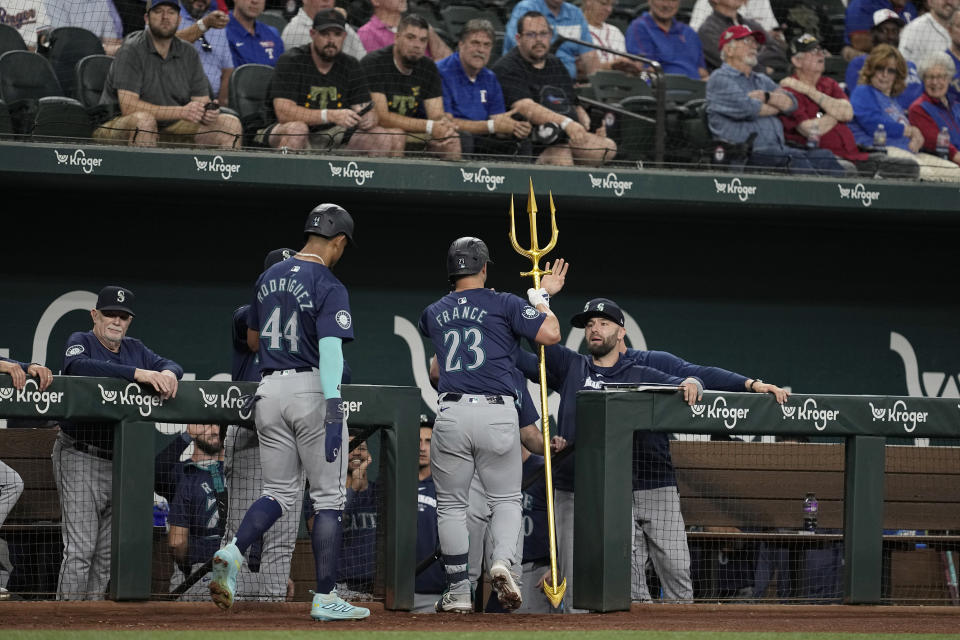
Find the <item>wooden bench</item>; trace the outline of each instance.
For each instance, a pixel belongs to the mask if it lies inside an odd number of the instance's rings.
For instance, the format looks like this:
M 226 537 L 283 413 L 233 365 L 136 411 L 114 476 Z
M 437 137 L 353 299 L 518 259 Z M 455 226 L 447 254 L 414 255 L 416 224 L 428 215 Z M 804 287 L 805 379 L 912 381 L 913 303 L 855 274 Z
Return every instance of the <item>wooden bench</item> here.
M 699 542 L 718 548 L 744 541 L 799 545 L 828 545 L 843 539 L 839 532 L 844 524 L 844 446 L 840 444 L 671 441 L 671 454 L 676 471 L 683 515 L 691 544 Z M 885 477 L 884 530 L 920 532 L 907 535 L 885 534 L 885 580 L 889 586 L 886 595 L 895 600 L 954 601 L 957 590 L 950 591 L 943 565 L 952 559 L 942 553 L 952 553 L 954 567 L 960 557 L 960 447 L 886 446 Z M 802 533 L 804 496 L 810 491 L 815 494 L 819 503 L 818 534 Z M 918 573 L 916 564 L 927 569 Z

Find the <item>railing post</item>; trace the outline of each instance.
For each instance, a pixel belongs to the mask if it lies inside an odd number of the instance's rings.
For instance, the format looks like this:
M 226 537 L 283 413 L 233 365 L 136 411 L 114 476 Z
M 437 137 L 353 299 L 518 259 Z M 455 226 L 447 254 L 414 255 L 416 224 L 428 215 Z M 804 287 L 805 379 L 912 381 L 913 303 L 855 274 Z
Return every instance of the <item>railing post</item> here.
M 116 423 L 114 434 L 113 476 L 110 599 L 115 600 L 147 600 L 150 596 L 152 561 L 152 520 L 154 469 L 154 436 L 155 428 L 152 422 L 121 422 Z
M 847 438 L 845 451 L 844 540 L 845 567 L 844 578 L 844 601 L 849 604 L 875 604 L 881 601 L 882 539 L 884 502 L 885 438 L 876 436 L 852 436 Z

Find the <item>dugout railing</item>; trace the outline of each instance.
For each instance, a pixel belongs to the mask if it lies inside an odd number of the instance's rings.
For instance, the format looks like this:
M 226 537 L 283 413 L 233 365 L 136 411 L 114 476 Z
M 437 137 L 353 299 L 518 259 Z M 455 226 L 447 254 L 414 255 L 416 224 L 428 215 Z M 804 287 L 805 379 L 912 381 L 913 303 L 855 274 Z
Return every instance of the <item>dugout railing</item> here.
M 884 529 L 893 517 L 928 521 L 930 529 L 960 529 L 960 510 L 955 490 L 936 483 L 952 485 L 948 472 L 956 475 L 956 447 L 942 448 L 951 458 L 938 466 L 935 462 L 926 483 L 897 483 L 888 476 L 905 471 L 900 454 L 888 463 L 886 447 L 905 438 L 960 439 L 960 404 L 956 399 L 878 396 L 793 395 L 782 408 L 771 395 L 705 392 L 702 400 L 692 407 L 685 404 L 678 393 L 610 390 L 578 393 L 575 494 L 593 498 L 576 502 L 574 521 L 574 574 L 579 588 L 574 590 L 574 607 L 602 611 L 628 610 L 630 606 L 631 576 L 633 432 L 640 430 L 720 436 L 765 435 L 788 437 L 832 439 L 842 442 L 842 465 L 834 464 L 834 471 L 842 469 L 842 496 L 837 494 L 823 516 L 843 534 L 703 534 L 703 539 L 784 537 L 821 543 L 843 540 L 843 601 L 850 604 L 880 603 L 884 563 Z M 933 517 L 910 509 L 910 503 L 922 500 L 924 491 L 944 493 Z M 957 535 L 918 535 L 902 542 L 959 547 Z M 914 447 L 917 456 L 937 457 L 937 447 Z M 887 487 L 898 493 L 899 506 L 884 504 Z M 794 487 L 797 508 L 809 486 Z M 903 513 L 885 518 L 885 510 Z M 799 526 L 800 508 L 792 516 Z M 680 479 L 681 503 L 685 486 Z M 751 443 L 739 443 L 735 446 L 752 447 Z
M 24 390 L 14 390 L 8 375 L 0 375 L 0 418 L 115 422 L 113 478 L 110 598 L 116 600 L 144 600 L 150 598 L 153 537 L 153 496 L 156 423 L 230 424 L 253 428 L 250 412 L 243 409 L 243 397 L 256 391 L 256 384 L 213 381 L 180 381 L 176 398 L 165 400 L 137 384 L 118 379 L 55 376 L 52 384 L 41 393 L 33 379 L 28 379 Z M 411 609 L 413 604 L 416 539 L 417 462 L 419 442 L 420 392 L 414 387 L 370 385 L 343 385 L 343 398 L 348 404 L 347 421 L 351 429 L 380 430 L 381 483 L 382 497 L 384 606 L 388 609 Z

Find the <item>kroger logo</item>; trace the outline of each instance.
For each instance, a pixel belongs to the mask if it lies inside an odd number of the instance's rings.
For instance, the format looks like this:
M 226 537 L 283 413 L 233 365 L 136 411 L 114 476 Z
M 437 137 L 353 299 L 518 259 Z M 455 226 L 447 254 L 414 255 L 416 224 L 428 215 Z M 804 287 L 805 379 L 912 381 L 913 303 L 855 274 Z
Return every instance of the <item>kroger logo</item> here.
M 711 405 L 691 405 L 691 410 L 692 416 L 699 418 L 721 419 L 727 429 L 734 429 L 740 419 L 746 419 L 750 409 L 727 406 L 727 402 L 725 398 L 721 396 L 716 398 Z
M 331 174 L 331 177 L 349 179 L 353 179 L 358 186 L 362 186 L 367 180 L 373 178 L 376 171 L 361 169 L 356 162 L 351 161 L 344 165 L 335 165 L 334 163 L 328 162 Z
M 874 200 L 879 200 L 880 196 L 880 191 L 867 191 L 862 183 L 858 183 L 852 188 L 846 188 L 839 184 L 837 185 L 840 193 L 840 200 L 848 199 L 857 200 L 865 207 L 870 207 Z
M 0 388 L 0 402 L 5 401 L 24 403 L 34 403 L 37 413 L 44 414 L 49 410 L 52 404 L 59 404 L 63 402 L 64 392 L 40 391 L 37 383 L 33 378 L 28 378 L 23 389 L 17 390 L 11 387 Z
M 238 387 L 231 385 L 224 394 L 207 394 L 201 387 L 199 389 L 205 408 L 215 407 L 233 409 L 237 409 L 239 417 L 246 420 L 250 418 L 252 406 L 244 408 L 247 399 Z
M 240 172 L 240 164 L 230 164 L 226 163 L 222 156 L 218 155 L 210 160 L 202 160 L 194 156 L 197 172 L 203 172 L 218 173 L 223 180 L 228 180 L 236 173 Z
M 616 174 L 612 172 L 598 178 L 594 177 L 592 173 L 588 174 L 591 184 L 591 189 L 599 189 L 612 190 L 617 197 L 621 197 L 627 191 L 632 190 L 633 181 L 626 181 L 620 180 Z
M 129 383 L 121 393 L 115 390 L 106 390 L 98 382 L 98 386 L 102 397 L 102 404 L 109 404 L 125 406 L 136 406 L 142 416 L 146 417 L 151 414 L 153 407 L 163 406 L 163 400 L 160 396 L 151 394 L 145 394 L 141 388 L 137 383 Z
M 831 410 L 818 408 L 816 400 L 812 398 L 807 398 L 801 407 L 791 406 L 784 404 L 780 406 L 784 419 L 806 421 L 812 421 L 814 426 L 818 431 L 822 431 L 826 426 L 828 422 L 832 422 L 836 420 L 840 410 Z
M 892 408 L 875 407 L 871 401 L 869 403 L 874 421 L 894 423 L 901 423 L 906 432 L 910 433 L 914 431 L 918 423 L 923 423 L 927 422 L 929 413 L 921 411 L 910 411 L 903 400 L 896 400 Z
M 756 194 L 758 186 L 752 185 L 744 185 L 739 178 L 734 178 L 728 183 L 723 183 L 714 178 L 716 193 L 721 194 L 735 195 L 742 201 L 747 201 L 752 196 Z
M 480 185 L 485 185 L 489 191 L 494 191 L 505 182 L 505 175 L 491 174 L 486 166 L 482 166 L 475 172 L 460 168 L 462 179 L 464 183 L 472 183 Z
M 76 149 L 72 155 L 68 153 L 64 154 L 55 149 L 54 151 L 58 166 L 65 166 L 78 167 L 86 174 L 92 174 L 96 168 L 101 166 L 103 159 L 96 157 L 88 157 L 82 149 Z

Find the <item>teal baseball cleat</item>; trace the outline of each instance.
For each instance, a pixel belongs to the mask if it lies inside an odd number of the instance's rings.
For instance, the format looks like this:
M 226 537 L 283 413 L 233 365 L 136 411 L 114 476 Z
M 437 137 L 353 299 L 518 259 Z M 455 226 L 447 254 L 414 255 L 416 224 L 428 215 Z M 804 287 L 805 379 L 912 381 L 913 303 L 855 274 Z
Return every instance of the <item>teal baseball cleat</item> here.
M 314 593 L 310 615 L 314 620 L 321 621 L 356 620 L 367 618 L 370 614 L 369 609 L 352 605 L 340 598 L 335 589 L 328 594 Z
M 243 558 L 236 545 L 236 537 L 232 542 L 216 552 L 212 561 L 212 579 L 209 587 L 212 601 L 222 609 L 228 609 L 233 606 L 236 589 L 237 576 L 241 566 Z

